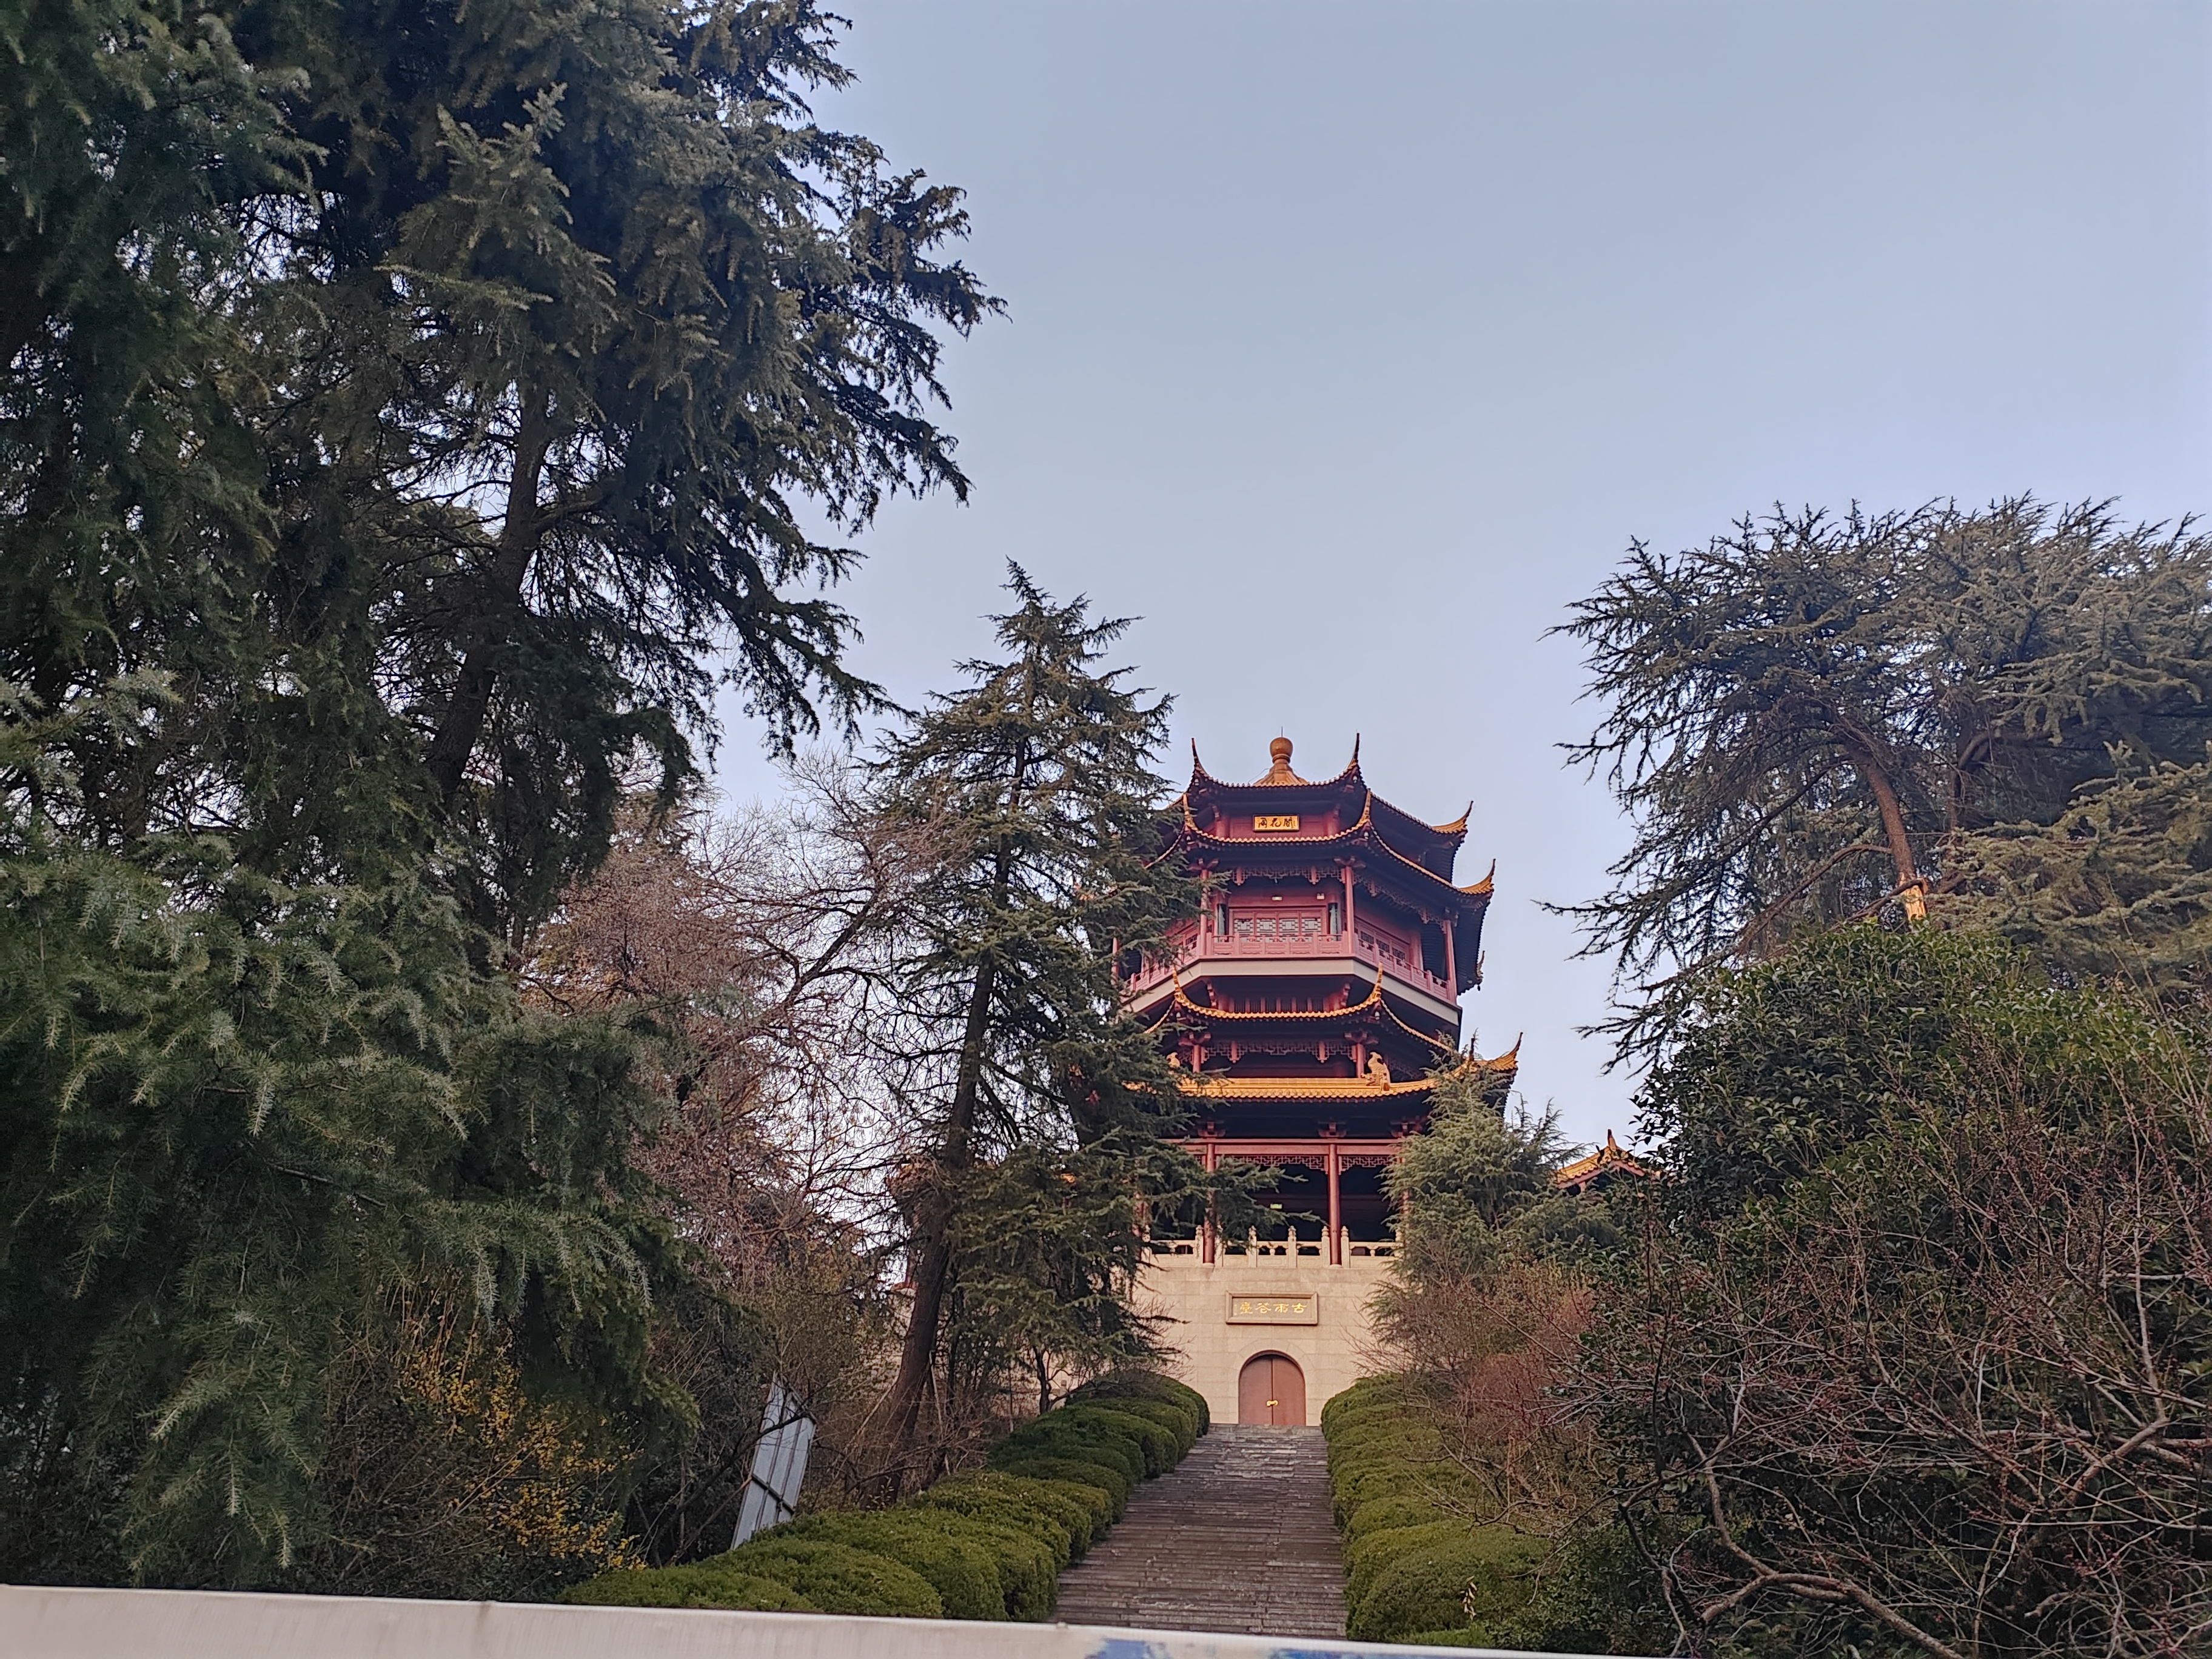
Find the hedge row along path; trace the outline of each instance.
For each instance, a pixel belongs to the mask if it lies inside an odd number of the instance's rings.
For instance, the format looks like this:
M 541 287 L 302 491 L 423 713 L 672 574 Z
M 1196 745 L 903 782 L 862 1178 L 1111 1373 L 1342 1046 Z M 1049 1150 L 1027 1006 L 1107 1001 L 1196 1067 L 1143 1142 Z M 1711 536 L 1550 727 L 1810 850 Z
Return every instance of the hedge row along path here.
M 1068 1623 L 1340 1638 L 1346 1622 L 1340 1543 L 1333 1519 L 1323 1437 L 1318 1429 L 1216 1425 L 1176 1468 L 1139 1489 L 1121 1522 L 1086 1557 L 1061 1574 L 1056 1618 Z

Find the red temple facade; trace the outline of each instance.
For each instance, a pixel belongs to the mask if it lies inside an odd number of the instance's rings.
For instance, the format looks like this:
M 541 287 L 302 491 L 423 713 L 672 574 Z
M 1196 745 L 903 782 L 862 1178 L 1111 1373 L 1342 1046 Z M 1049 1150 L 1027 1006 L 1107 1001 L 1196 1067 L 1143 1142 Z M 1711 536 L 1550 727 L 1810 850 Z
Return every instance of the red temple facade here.
M 1395 1248 L 1395 1227 L 1382 1177 L 1407 1136 L 1426 1126 L 1431 1079 L 1441 1064 L 1475 1067 L 1485 1093 L 1501 1099 L 1515 1077 L 1516 1054 L 1485 1060 L 1460 1054 L 1461 997 L 1478 985 L 1491 878 L 1459 885 L 1453 876 L 1468 818 L 1433 825 L 1379 799 L 1364 781 L 1357 751 L 1336 776 L 1314 782 L 1292 770 L 1291 742 L 1275 739 L 1267 775 L 1246 785 L 1215 780 L 1198 761 L 1170 822 L 1176 856 L 1206 884 L 1205 914 L 1170 936 L 1171 951 L 1131 978 L 1125 994 L 1185 1074 L 1198 1123 L 1188 1145 L 1210 1169 L 1230 1158 L 1282 1169 L 1280 1182 L 1260 1197 L 1273 1221 L 1245 1237 L 1156 1240 L 1155 1305 L 1184 1324 L 1185 1377 L 1237 1420 L 1297 1423 L 1354 1376 L 1367 1343 L 1365 1299 Z

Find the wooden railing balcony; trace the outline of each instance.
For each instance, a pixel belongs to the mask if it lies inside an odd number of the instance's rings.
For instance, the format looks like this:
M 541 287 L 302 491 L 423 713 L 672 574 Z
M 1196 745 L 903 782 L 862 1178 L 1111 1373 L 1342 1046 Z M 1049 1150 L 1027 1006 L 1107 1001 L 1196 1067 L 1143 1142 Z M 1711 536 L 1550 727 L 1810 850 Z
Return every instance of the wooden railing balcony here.
M 1321 933 L 1296 937 L 1224 937 L 1202 928 L 1178 957 L 1149 961 L 1125 982 L 1124 995 L 1137 996 L 1200 962 L 1223 959 L 1340 960 L 1347 957 L 1371 966 L 1444 1002 L 1456 1004 L 1455 991 L 1440 976 L 1429 972 L 1413 951 L 1402 951 L 1360 929 L 1349 935 Z
M 1397 1254 L 1397 1239 L 1354 1240 L 1348 1227 L 1338 1229 L 1338 1250 L 1331 1261 L 1326 1249 L 1328 1231 L 1323 1227 L 1311 1237 L 1304 1237 L 1291 1226 L 1285 1239 L 1261 1239 L 1254 1233 L 1241 1240 L 1222 1239 L 1216 1242 L 1218 1257 L 1241 1256 L 1248 1261 L 1280 1258 L 1289 1261 L 1303 1257 L 1320 1266 L 1337 1266 L 1354 1259 L 1389 1259 Z M 1203 1252 L 1202 1239 L 1153 1240 L 1149 1248 L 1154 1255 L 1198 1256 Z

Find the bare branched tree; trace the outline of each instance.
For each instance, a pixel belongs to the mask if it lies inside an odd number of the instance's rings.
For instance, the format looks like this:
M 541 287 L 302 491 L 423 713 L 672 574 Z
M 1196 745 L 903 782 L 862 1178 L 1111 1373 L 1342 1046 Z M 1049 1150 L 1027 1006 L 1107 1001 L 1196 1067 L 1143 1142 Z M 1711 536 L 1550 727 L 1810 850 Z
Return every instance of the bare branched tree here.
M 575 892 L 538 940 L 527 979 L 533 995 L 560 1007 L 632 1006 L 661 1028 L 662 1086 L 674 1109 L 642 1160 L 681 1203 L 683 1225 L 765 1321 L 779 1370 L 823 1408 L 866 1378 L 852 1345 L 850 1308 L 872 1295 L 887 1172 L 900 1156 L 878 1035 L 898 1018 L 889 989 L 899 942 L 939 857 L 929 822 L 878 812 L 851 763 L 817 754 L 798 761 L 785 799 L 716 818 L 696 808 L 665 817 L 639 799 L 599 876 Z
M 2200 1650 L 2212 1631 L 2212 1571 L 2203 1543 L 2212 1512 L 2212 1073 L 2203 1031 L 2156 1018 L 2112 996 L 2063 998 L 1999 986 L 1989 994 L 2004 1011 L 1955 1036 L 1948 1051 L 1889 1077 L 1878 1131 L 1728 1219 L 1668 1225 L 1656 1207 L 1580 1390 L 1648 1460 L 1637 1499 L 1670 1547 L 1662 1565 L 1686 1628 L 1702 1642 L 1764 1624 L 1816 1647 L 1871 1639 L 1950 1658 L 2031 1653 L 2179 1654 Z
M 677 1469 L 680 1486 L 634 1522 L 656 1534 L 656 1554 L 674 1559 L 726 1544 L 768 1373 L 801 1396 L 820 1426 L 817 1471 L 830 1481 L 865 1486 L 877 1477 L 868 1419 L 885 1383 L 897 1317 L 885 1279 L 902 1239 L 892 1178 L 913 1152 L 902 1098 L 927 1067 L 898 995 L 897 970 L 919 902 L 943 862 L 939 828 L 926 813 L 886 814 L 862 765 L 815 751 L 792 762 L 781 799 L 716 815 L 697 801 L 669 813 L 641 790 L 624 810 L 609 859 L 537 937 L 526 969 L 529 994 L 557 1009 L 628 1009 L 651 1031 L 666 1115 L 638 1159 L 672 1199 L 674 1224 L 717 1267 L 722 1292 L 753 1322 L 752 1352 L 735 1378 L 712 1319 L 663 1338 L 684 1348 L 664 1356 L 702 1401 L 699 1440 Z

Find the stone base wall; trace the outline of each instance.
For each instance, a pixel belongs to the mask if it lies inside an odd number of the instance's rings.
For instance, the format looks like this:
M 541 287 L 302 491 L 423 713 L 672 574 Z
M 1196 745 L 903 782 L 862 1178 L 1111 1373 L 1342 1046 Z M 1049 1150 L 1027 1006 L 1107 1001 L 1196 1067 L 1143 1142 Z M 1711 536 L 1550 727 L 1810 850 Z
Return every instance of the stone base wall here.
M 1205 1395 L 1216 1423 L 1238 1422 L 1238 1378 L 1245 1364 L 1258 1354 L 1279 1353 L 1295 1360 L 1304 1376 L 1306 1425 L 1317 1425 L 1322 1405 L 1359 1377 L 1383 1367 L 1371 1326 L 1368 1301 L 1391 1270 L 1389 1258 L 1352 1257 L 1334 1267 L 1317 1256 L 1250 1256 L 1224 1253 L 1212 1264 L 1192 1255 L 1156 1255 L 1139 1279 L 1137 1302 L 1141 1310 L 1176 1321 L 1164 1334 L 1181 1356 L 1166 1369 Z

